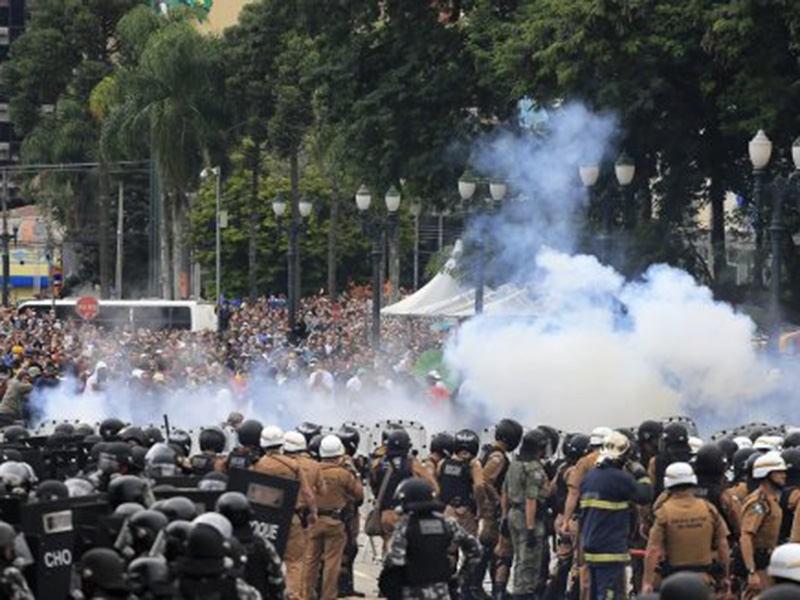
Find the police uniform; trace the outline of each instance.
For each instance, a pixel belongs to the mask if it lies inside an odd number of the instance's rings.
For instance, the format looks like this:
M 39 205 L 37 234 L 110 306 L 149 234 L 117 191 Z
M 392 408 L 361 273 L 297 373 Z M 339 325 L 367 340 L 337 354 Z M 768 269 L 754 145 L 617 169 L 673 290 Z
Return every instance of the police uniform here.
M 587 474 L 593 470 L 596 466 L 599 455 L 599 449 L 595 449 L 579 460 L 566 476 L 567 492 L 567 507 L 571 497 L 575 503 L 579 499 L 581 486 Z M 583 559 L 579 543 L 575 550 L 575 563 L 579 571 L 580 595 L 581 600 L 586 600 L 589 596 L 589 570 Z M 579 504 L 574 506 L 575 512 L 567 514 L 566 506 L 562 522 L 562 532 L 569 532 L 573 531 L 579 536 L 579 527 L 577 521 L 573 521 L 579 508 Z
M 298 461 L 294 458 L 273 452 L 262 457 L 252 468 L 257 471 L 274 476 L 299 481 L 301 487 L 297 510 L 292 520 L 284 556 L 284 562 L 286 566 L 286 584 L 289 600 L 304 600 L 304 566 L 307 537 L 304 521 L 305 517 L 301 518 L 299 508 L 302 502 L 308 508 L 308 502 L 314 498 L 307 481 L 305 474 Z M 314 512 L 317 506 L 313 506 Z
M 201 476 L 213 471 L 223 471 L 226 469 L 227 457 L 223 455 L 219 455 L 211 451 L 204 451 L 189 458 L 189 467 L 192 474 Z
M 452 576 L 452 568 L 447 553 L 453 543 L 462 551 L 465 557 L 459 576 L 462 580 L 473 571 L 481 554 L 480 544 L 476 538 L 470 535 L 453 520 L 436 513 L 404 515 L 396 525 L 388 546 L 388 550 L 384 559 L 384 569 L 401 569 L 402 580 L 398 594 L 388 600 L 450 600 L 450 594 L 448 584 Z
M 747 498 L 749 494 L 748 486 L 746 481 L 742 481 L 729 488 L 732 494 L 739 502 L 741 506 Z
M 261 455 L 260 451 L 257 449 L 244 446 L 240 446 L 233 449 L 228 456 L 225 463 L 225 470 L 232 468 L 248 469 L 258 462 Z
M 783 544 L 789 542 L 797 543 L 800 539 L 800 523 L 796 517 L 798 507 L 800 504 L 800 488 L 794 487 L 782 491 L 780 502 L 783 513 L 781 532 L 779 536 L 779 544 Z
M 715 506 L 725 521 L 730 533 L 734 536 L 738 536 L 741 530 L 742 504 L 730 488 L 724 488 L 720 485 L 703 485 L 702 483 L 696 487 L 694 492 L 696 497 L 704 499 L 708 501 Z
M 755 566 L 755 571 L 761 583 L 761 590 L 755 590 L 747 586 L 744 593 L 743 598 L 748 599 L 757 597 L 759 592 L 769 586 L 769 578 L 766 571 L 771 554 L 777 544 L 783 516 L 778 496 L 759 488 L 747 497 L 743 507 L 742 528 L 742 536 L 748 535 L 752 538 L 753 558 Z
M 550 495 L 555 515 L 555 530 L 562 532 L 558 537 L 555 548 L 557 561 L 555 571 L 548 585 L 548 591 L 547 598 L 565 598 L 573 563 L 573 558 L 576 546 L 573 542 L 577 533 L 577 524 L 574 520 L 565 527 L 568 531 L 564 532 L 563 524 L 567 498 L 569 491 L 567 482 L 572 472 L 575 468 L 575 464 L 570 464 L 565 462 L 560 465 L 551 484 Z
M 27 582 L 19 569 L 13 566 L 6 566 L 0 573 L 0 597 L 7 598 L 11 600 L 35 600 L 35 596 L 30 589 Z
M 435 478 L 438 476 L 438 470 L 440 465 L 444 461 L 445 457 L 437 454 L 438 453 L 432 453 L 422 461 L 422 465 L 425 470 L 429 473 L 430 477 Z
M 655 513 L 655 521 L 650 531 L 647 548 L 648 562 L 659 556 L 662 560 L 658 574 L 663 578 L 680 571 L 691 571 L 701 573 L 708 585 L 713 584 L 715 548 L 727 548 L 728 527 L 715 506 L 706 500 L 696 497 L 691 490 L 668 493 L 667 498 Z M 646 580 L 653 584 L 653 572 L 646 572 Z
M 512 577 L 513 595 L 529 595 L 537 593 L 544 583 L 541 579 L 541 567 L 545 541 L 545 526 L 544 517 L 547 494 L 547 477 L 542 463 L 538 460 L 521 461 L 517 458 L 510 464 L 504 484 L 504 494 L 507 498 L 508 506 L 508 523 L 514 558 Z M 537 504 L 534 528 L 535 540 L 530 540 L 526 520 L 526 500 L 535 500 Z
M 325 493 L 317 496 L 318 520 L 315 526 L 309 530 L 308 549 L 306 553 L 306 597 L 311 598 L 316 587 L 321 562 L 323 563 L 322 584 L 320 600 L 334 600 L 337 596 L 339 573 L 347 539 L 345 524 L 347 506 L 361 501 L 363 497 L 362 485 L 355 473 L 348 468 L 343 458 L 333 462 L 324 462 L 319 464 L 321 477 L 324 481 Z
M 465 459 L 455 456 L 441 462 L 438 469 L 439 499 L 446 507 L 444 515 L 454 518 L 470 535 L 477 536 L 478 528 L 478 508 L 479 494 L 483 494 L 483 475 L 479 461 L 473 458 Z
M 504 449 L 496 441 L 487 454 L 483 467 L 483 474 L 487 506 L 480 538 L 481 544 L 486 548 L 484 560 L 490 559 L 490 574 L 494 587 L 503 589 L 508 582 L 512 560 L 512 550 L 509 537 L 500 531 L 501 501 L 502 492 L 510 463 Z

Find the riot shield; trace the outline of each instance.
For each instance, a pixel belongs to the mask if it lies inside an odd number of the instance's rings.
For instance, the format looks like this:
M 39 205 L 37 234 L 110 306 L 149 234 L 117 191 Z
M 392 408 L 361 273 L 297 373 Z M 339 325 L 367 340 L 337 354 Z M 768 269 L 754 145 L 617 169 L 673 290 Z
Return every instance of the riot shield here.
M 271 542 L 280 556 L 284 555 L 292 519 L 295 513 L 300 485 L 299 481 L 277 477 L 251 470 L 231 469 L 229 473 L 228 490 L 242 492 L 250 502 L 254 515 L 251 525 L 255 534 Z
M 80 558 L 77 553 L 80 522 L 87 519 L 96 520 L 101 513 L 98 506 L 106 504 L 95 497 L 75 497 L 56 501 L 28 503 L 21 507 L 21 527 L 24 532 L 35 562 L 29 583 L 38 600 L 63 600 L 68 597 L 70 586 L 72 564 Z
M 195 504 L 198 514 L 214 511 L 217 500 L 225 491 L 207 490 L 203 490 L 187 488 L 183 489 L 173 488 L 154 488 L 153 493 L 156 500 L 163 500 L 175 497 L 186 497 Z
M 198 483 L 203 477 L 197 476 L 160 476 L 153 478 L 154 483 L 154 487 L 165 486 L 180 489 L 197 489 Z
M 373 447 L 370 450 L 370 455 L 381 444 L 382 432 L 392 426 L 400 426 L 404 428 L 410 437 L 412 444 L 412 454 L 422 459 L 426 458 L 429 454 L 428 445 L 428 437 L 424 426 L 420 423 L 415 421 L 398 419 L 386 419 L 375 424 L 372 429 L 373 433 L 371 437 Z

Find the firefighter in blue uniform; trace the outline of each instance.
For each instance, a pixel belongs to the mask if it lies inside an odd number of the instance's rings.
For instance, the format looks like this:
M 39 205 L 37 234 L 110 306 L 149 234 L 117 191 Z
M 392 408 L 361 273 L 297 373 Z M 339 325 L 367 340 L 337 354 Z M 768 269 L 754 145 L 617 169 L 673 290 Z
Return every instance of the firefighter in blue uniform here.
M 631 502 L 642 505 L 652 502 L 653 487 L 644 468 L 636 463 L 627 464 L 631 448 L 629 439 L 620 432 L 614 432 L 605 439 L 596 467 L 587 474 L 581 486 L 580 506 L 581 510 L 581 546 L 584 558 L 589 567 L 591 600 L 613 600 L 627 597 L 625 578 L 629 554 Z

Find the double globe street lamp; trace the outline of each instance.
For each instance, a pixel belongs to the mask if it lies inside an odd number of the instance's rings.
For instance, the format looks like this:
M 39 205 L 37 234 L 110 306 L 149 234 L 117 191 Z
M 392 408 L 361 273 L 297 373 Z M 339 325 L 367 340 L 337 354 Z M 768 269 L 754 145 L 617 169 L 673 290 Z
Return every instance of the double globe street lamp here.
M 381 327 L 381 304 L 382 280 L 381 273 L 383 257 L 383 241 L 386 234 L 391 235 L 397 226 L 397 216 L 401 201 L 401 195 L 398 189 L 393 185 L 388 189 L 384 197 L 387 219 L 383 219 L 379 214 L 369 212 L 372 202 L 372 195 L 366 184 L 362 184 L 355 195 L 355 201 L 361 217 L 362 231 L 372 242 L 371 258 L 372 264 L 372 308 L 371 341 L 373 350 L 377 351 L 380 347 Z
M 298 236 L 301 232 L 305 236 L 308 226 L 308 219 L 313 209 L 313 203 L 304 195 L 297 204 L 299 220 L 292 214 L 288 231 L 287 272 L 288 322 L 290 330 L 294 329 L 296 323 L 301 287 L 298 256 Z M 278 239 L 282 234 L 282 220 L 288 209 L 288 205 L 283 195 L 280 192 L 272 202 L 272 208 L 276 219 Z

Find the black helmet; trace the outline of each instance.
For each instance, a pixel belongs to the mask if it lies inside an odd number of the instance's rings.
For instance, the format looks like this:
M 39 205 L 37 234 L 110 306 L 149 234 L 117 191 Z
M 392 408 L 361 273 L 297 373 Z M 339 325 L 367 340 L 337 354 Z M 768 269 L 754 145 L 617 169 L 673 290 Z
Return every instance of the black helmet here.
M 660 594 L 661 600 L 712 600 L 713 596 L 711 590 L 699 574 L 691 572 L 680 572 L 666 578 L 661 585 Z
M 518 454 L 519 460 L 525 461 L 534 459 L 542 452 L 546 451 L 549 443 L 550 439 L 546 432 L 538 428 L 530 430 L 523 435 Z
M 412 446 L 410 438 L 405 429 L 400 428 L 391 431 L 387 434 L 385 443 L 386 445 L 387 455 L 398 456 L 404 456 L 409 452 Z
M 261 432 L 263 428 L 262 424 L 256 420 L 246 420 L 241 424 L 237 430 L 237 436 L 240 444 L 244 446 L 255 447 L 259 447 Z
M 167 517 L 170 522 L 178 520 L 191 521 L 197 516 L 197 505 L 185 496 L 176 496 L 165 500 L 161 508 L 161 512 Z
M 230 491 L 221 495 L 217 501 L 215 506 L 215 510 L 227 518 L 235 528 L 248 526 L 252 516 L 252 510 L 249 502 L 246 496 L 240 492 Z
M 588 453 L 590 442 L 589 436 L 579 433 L 577 433 L 569 437 L 564 449 L 564 453 L 569 463 L 573 464 L 575 463 Z
M 537 427 L 548 436 L 548 456 L 556 452 L 559 446 L 560 440 L 560 435 L 556 429 L 550 426 L 545 425 L 541 425 Z
M 796 430 L 786 435 L 783 442 L 783 446 L 786 450 L 786 448 L 792 448 L 800 446 L 800 430 Z
M 49 448 L 64 448 L 70 445 L 72 441 L 72 437 L 68 434 L 62 431 L 55 431 L 47 437 L 45 445 Z
M 152 503 L 152 493 L 147 482 L 139 477 L 128 475 L 123 475 L 111 480 L 108 487 L 108 500 L 112 507 L 116 508 L 119 505 L 126 502 L 133 502 L 148 506 Z
M 716 443 L 709 443 L 703 445 L 698 451 L 694 459 L 694 470 L 698 477 L 718 478 L 723 476 L 727 468 L 726 459 L 722 450 Z
M 499 441 L 504 443 L 508 452 L 513 452 L 519 446 L 523 433 L 523 427 L 516 420 L 505 418 L 498 423 L 495 428 L 495 440 Z
M 100 445 L 98 457 L 98 466 L 101 471 L 108 472 L 118 472 L 124 467 L 128 466 L 131 461 L 131 449 L 129 445 L 120 441 L 106 442 Z M 92 453 L 96 450 L 93 446 Z
M 84 554 L 80 561 L 78 571 L 83 582 L 92 584 L 103 591 L 127 591 L 127 585 L 125 574 L 125 566 L 121 557 L 113 550 L 106 548 L 93 548 Z
M 18 425 L 13 425 L 3 429 L 3 437 L 4 443 L 17 443 L 30 437 L 30 432 L 25 427 Z
M 99 432 L 105 441 L 117 441 L 119 432 L 125 427 L 124 423 L 119 419 L 115 418 L 109 418 L 101 422 Z
M 800 588 L 796 583 L 792 582 L 793 583 L 783 583 L 770 587 L 758 596 L 759 600 L 797 600 L 800 596 Z
M 183 573 L 190 577 L 200 577 L 205 578 L 219 576 L 225 572 L 226 567 L 225 563 L 226 547 L 225 540 L 220 532 L 215 527 L 195 525 L 189 533 L 186 545 L 187 556 L 182 568 Z
M 169 523 L 165 529 L 166 543 L 165 556 L 170 562 L 185 554 L 186 549 L 186 543 L 193 526 L 191 522 L 178 520 Z
M 436 493 L 432 485 L 423 479 L 415 477 L 411 477 L 402 481 L 395 491 L 394 498 L 395 502 L 400 506 L 403 512 L 422 512 L 440 509 L 441 505 L 436 501 Z
M 311 439 L 320 434 L 321 434 L 322 430 L 321 426 L 317 424 L 310 422 L 303 422 L 295 429 L 300 433 L 306 438 L 307 445 L 310 445 Z
M 733 457 L 735 453 L 738 449 L 738 445 L 730 438 L 721 438 L 716 443 L 720 448 L 725 456 L 726 461 L 727 465 L 731 465 L 733 461 Z
M 199 436 L 199 445 L 201 451 L 210 451 L 220 455 L 225 449 L 227 439 L 223 431 L 217 427 L 209 427 L 202 430 Z
M 647 442 L 658 443 L 663 433 L 663 425 L 659 422 L 651 420 L 646 420 L 640 424 L 637 433 L 637 440 L 640 445 Z
M 167 561 L 164 557 L 152 557 L 148 556 L 135 559 L 129 564 L 127 572 L 132 591 L 139 597 L 174 597 L 174 592 L 169 567 Z
M 161 430 L 157 427 L 153 426 L 149 426 L 143 430 L 147 440 L 147 445 L 151 446 L 156 443 L 161 442 L 165 439 Z
M 752 448 L 741 448 L 736 451 L 733 458 L 734 479 L 741 482 L 747 475 L 747 460 L 757 452 Z
M 320 433 L 312 437 L 307 443 L 307 450 L 309 454 L 318 459 L 319 459 L 320 455 L 320 448 L 322 440 L 325 436 Z
M 453 436 L 446 432 L 441 432 L 436 434 L 431 438 L 430 445 L 430 452 L 436 452 L 448 458 L 453 452 L 455 440 Z
M 480 447 L 480 439 L 476 432 L 468 429 L 464 429 L 457 432 L 454 438 L 454 444 L 453 449 L 455 454 L 465 451 L 474 457 L 478 454 Z
M 390 423 L 392 422 L 386 424 L 381 433 L 381 441 L 384 446 L 387 442 L 389 435 L 394 431 L 401 430 L 405 430 L 402 426 L 396 423 Z
M 75 427 L 72 423 L 63 422 L 56 425 L 54 429 L 54 433 L 62 433 L 68 436 L 74 435 L 75 431 Z
M 36 497 L 38 501 L 51 501 L 69 498 L 69 490 L 63 482 L 56 480 L 45 480 L 38 484 L 35 491 Z
M 131 447 L 131 457 L 130 462 L 133 472 L 139 473 L 143 471 L 145 467 L 145 459 L 149 448 L 146 446 L 141 446 L 138 445 Z
M 800 486 L 800 448 L 792 447 L 793 448 L 785 449 L 781 454 L 787 468 L 787 487 L 795 487 Z
M 80 423 L 75 428 L 74 434 L 79 437 L 84 438 L 95 433 L 94 427 L 90 425 L 85 423 Z
M 355 428 L 346 424 L 341 426 L 337 434 L 337 435 L 341 440 L 345 448 L 347 455 L 354 456 L 357 452 L 360 442 L 360 432 Z
M 175 446 L 180 449 L 180 453 L 185 457 L 189 456 L 191 452 L 191 448 L 192 444 L 191 437 L 186 431 L 180 430 L 173 430 L 168 437 L 168 445 Z
M 163 513 L 153 510 L 143 510 L 137 512 L 130 517 L 129 522 L 130 527 L 134 540 L 134 545 L 140 550 L 149 549 L 153 544 L 159 532 L 167 526 L 169 522 L 167 518 Z
M 206 473 L 198 483 L 198 489 L 208 491 L 225 491 L 227 487 L 228 479 L 227 475 L 223 472 L 219 471 L 211 471 Z
M 144 432 L 141 428 L 134 426 L 129 426 L 120 431 L 119 436 L 121 440 L 128 443 L 132 442 L 140 446 L 146 446 L 148 442 L 147 438 Z
M 145 458 L 145 471 L 148 476 L 153 477 L 170 477 L 178 475 L 179 470 L 178 465 L 178 456 L 173 448 L 163 443 L 157 443 L 149 449 Z
M 112 515 L 120 517 L 124 519 L 129 518 L 140 511 L 146 510 L 144 506 L 138 503 L 132 502 L 126 502 L 117 506 L 114 511 Z
M 688 444 L 688 433 L 686 428 L 683 424 L 677 423 L 670 423 L 664 428 L 663 437 L 664 442 L 666 446 L 679 445 L 684 445 Z

